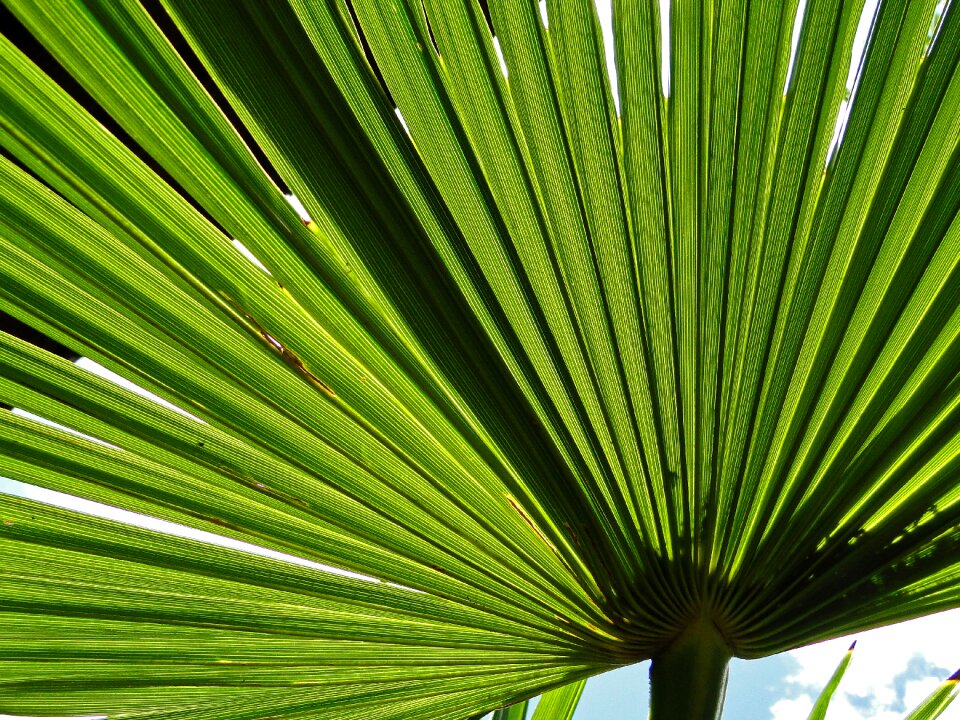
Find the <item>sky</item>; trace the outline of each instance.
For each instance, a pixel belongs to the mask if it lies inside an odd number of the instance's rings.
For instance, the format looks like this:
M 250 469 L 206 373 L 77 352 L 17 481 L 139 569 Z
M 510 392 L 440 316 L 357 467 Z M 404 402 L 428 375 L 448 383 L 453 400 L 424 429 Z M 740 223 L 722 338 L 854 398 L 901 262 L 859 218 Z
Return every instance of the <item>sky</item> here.
M 858 640 L 854 659 L 831 706 L 826 720 L 892 720 L 902 718 L 960 665 L 960 609 L 839 639 L 760 660 L 732 662 L 724 716 L 725 720 L 805 720 L 817 696 L 853 639 Z M 646 718 L 649 663 L 641 663 L 589 679 L 574 720 L 608 720 Z M 0 478 L 0 492 L 16 494 L 172 533 L 186 535 L 281 558 L 299 564 L 341 574 L 355 574 L 162 521 L 125 512 Z M 847 84 L 851 91 L 850 104 L 855 98 L 856 69 L 865 44 L 877 0 L 868 0 L 858 30 Z M 612 49 L 611 0 L 596 0 L 606 45 L 608 66 L 616 104 L 616 71 Z M 170 405 L 84 358 L 79 363 L 90 370 L 165 404 Z M 665 92 L 669 92 L 669 47 L 665 49 L 662 75 Z M 837 124 L 836 141 L 840 140 L 850 103 L 844 102 Z M 941 720 L 960 720 L 960 700 L 942 715 Z M 794 36 L 795 44 L 806 1 L 801 0 Z M 260 264 L 243 247 L 237 247 L 255 263 Z M 664 28 L 670 20 L 663 12 Z M 12 716 L 0 715 L 0 720 L 8 720 Z

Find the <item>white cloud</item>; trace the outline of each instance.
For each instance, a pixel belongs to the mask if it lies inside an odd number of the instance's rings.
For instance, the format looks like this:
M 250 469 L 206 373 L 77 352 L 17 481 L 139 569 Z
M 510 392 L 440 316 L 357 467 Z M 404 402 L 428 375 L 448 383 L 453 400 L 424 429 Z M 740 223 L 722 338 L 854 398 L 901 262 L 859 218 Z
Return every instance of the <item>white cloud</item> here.
M 930 693 L 960 665 L 960 610 L 955 610 L 792 651 L 787 655 L 796 662 L 796 670 L 785 679 L 785 696 L 770 708 L 771 720 L 806 720 L 815 698 L 826 683 L 852 640 L 857 639 L 857 650 L 831 705 L 827 720 L 900 720 Z M 960 720 L 960 699 L 941 716 L 941 720 Z
M 808 694 L 803 694 L 793 698 L 784 698 L 777 701 L 770 709 L 772 720 L 806 720 L 813 706 L 814 698 Z

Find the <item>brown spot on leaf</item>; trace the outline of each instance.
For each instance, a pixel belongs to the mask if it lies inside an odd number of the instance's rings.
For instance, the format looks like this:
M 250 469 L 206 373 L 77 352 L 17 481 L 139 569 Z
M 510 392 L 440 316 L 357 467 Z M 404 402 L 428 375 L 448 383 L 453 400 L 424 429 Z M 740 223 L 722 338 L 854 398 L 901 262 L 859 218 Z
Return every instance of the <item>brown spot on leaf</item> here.
M 270 350 L 275 353 L 290 367 L 302 377 L 305 381 L 329 395 L 335 398 L 336 394 L 331 387 L 324 382 L 307 368 L 297 355 L 273 335 L 269 333 L 251 316 L 226 293 L 220 290 L 221 295 L 244 317 L 257 332 L 259 337 Z
M 559 557 L 561 557 L 554 546 L 539 529 L 533 521 L 516 500 L 516 499 L 509 495 L 505 496 L 513 508 L 548 547 Z

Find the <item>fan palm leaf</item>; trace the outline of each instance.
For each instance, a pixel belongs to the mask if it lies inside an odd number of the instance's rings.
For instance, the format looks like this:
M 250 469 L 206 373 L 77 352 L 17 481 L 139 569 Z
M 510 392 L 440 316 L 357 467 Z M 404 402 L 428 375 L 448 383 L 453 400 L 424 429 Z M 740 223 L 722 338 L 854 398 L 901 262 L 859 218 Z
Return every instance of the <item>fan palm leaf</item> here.
M 0 310 L 174 404 L 160 405 L 6 333 L 0 334 L 0 399 L 76 432 L 0 411 L 0 475 L 294 555 L 309 567 L 0 494 L 0 711 L 156 718 L 466 718 L 624 664 L 653 657 L 653 717 L 715 717 L 730 656 L 753 658 L 960 605 L 960 12 L 935 0 L 668 3 L 614 0 L 615 96 L 608 81 L 600 21 L 592 1 L 359 0 L 219 1 L 5 0 L 24 32 L 0 41 Z M 869 31 L 862 60 L 854 51 L 860 21 Z M 283 193 L 302 200 L 310 220 L 300 218 Z

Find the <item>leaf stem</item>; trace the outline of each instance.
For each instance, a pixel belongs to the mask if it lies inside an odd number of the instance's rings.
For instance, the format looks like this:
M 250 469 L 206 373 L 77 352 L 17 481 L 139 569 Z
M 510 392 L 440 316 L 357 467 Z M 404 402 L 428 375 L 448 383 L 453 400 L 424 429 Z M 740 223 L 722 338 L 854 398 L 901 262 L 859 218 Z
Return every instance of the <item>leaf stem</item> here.
M 729 661 L 733 653 L 707 612 L 704 612 L 672 643 L 654 656 L 650 671 L 651 690 L 650 707 L 650 720 L 719 720 L 726 690 Z

